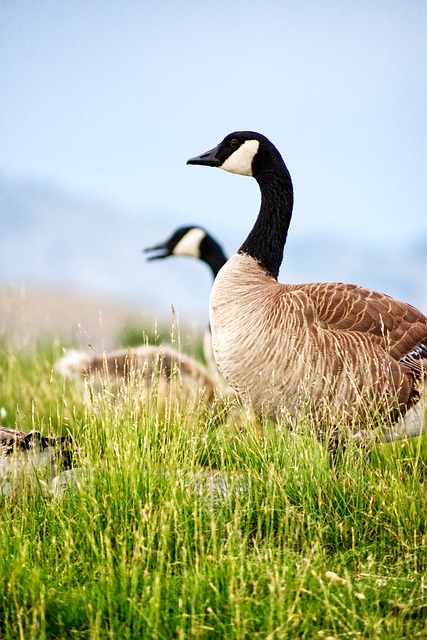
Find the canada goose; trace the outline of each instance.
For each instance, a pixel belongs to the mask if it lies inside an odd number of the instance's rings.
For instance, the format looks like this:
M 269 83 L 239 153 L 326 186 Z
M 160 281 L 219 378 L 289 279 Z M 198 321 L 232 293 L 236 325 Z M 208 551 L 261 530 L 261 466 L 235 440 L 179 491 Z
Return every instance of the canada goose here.
M 143 345 L 132 348 L 127 348 L 100 354 L 91 354 L 80 351 L 70 350 L 54 364 L 54 369 L 60 374 L 66 377 L 77 375 L 84 376 L 95 390 L 99 389 L 110 383 L 117 388 L 134 380 L 144 397 L 155 384 L 158 398 L 163 399 L 172 393 L 177 398 L 188 401 L 191 399 L 196 402 L 202 401 L 208 405 L 213 401 L 215 384 L 207 369 L 193 358 L 168 346 Z
M 206 263 L 210 269 L 214 278 L 225 263 L 227 259 L 221 246 L 206 230 L 201 227 L 195 226 L 182 226 L 175 230 L 167 240 L 154 246 L 144 249 L 145 253 L 157 252 L 149 256 L 147 260 L 163 259 L 170 256 L 185 256 L 194 258 Z M 210 327 L 204 332 L 203 349 L 204 355 L 209 370 L 216 380 L 222 387 L 224 391 L 231 391 L 224 379 L 219 372 L 214 358 L 212 344 L 212 339 Z
M 290 174 L 279 152 L 269 140 L 261 134 L 247 131 L 230 133 L 216 148 L 188 160 L 187 164 L 214 166 L 234 173 L 255 177 L 261 192 L 261 206 L 255 224 L 238 251 L 218 273 L 211 292 L 210 313 L 215 358 L 222 374 L 239 393 L 248 395 L 255 410 L 276 419 L 284 410 L 294 415 L 301 404 L 317 417 L 333 411 L 338 423 L 360 427 L 373 412 L 386 419 L 387 426 L 397 425 L 383 432 L 385 439 L 419 435 L 427 429 L 424 407 L 426 403 L 427 337 L 427 317 L 412 306 L 359 286 L 338 283 L 280 284 L 277 279 L 293 208 L 293 189 Z
M 70 469 L 73 456 L 73 444 L 71 436 L 43 436 L 37 431 L 24 432 L 0 426 L 0 496 L 8 497 L 12 495 L 27 481 L 34 480 L 35 473 L 41 473 L 43 478 L 51 480 L 63 469 Z

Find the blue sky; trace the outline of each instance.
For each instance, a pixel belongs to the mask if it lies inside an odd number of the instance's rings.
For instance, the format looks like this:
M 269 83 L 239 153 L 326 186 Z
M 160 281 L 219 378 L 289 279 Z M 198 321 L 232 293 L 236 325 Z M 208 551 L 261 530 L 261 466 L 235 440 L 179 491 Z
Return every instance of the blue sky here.
M 291 172 L 295 189 L 295 206 L 292 232 L 336 233 L 383 242 L 426 236 L 427 156 L 426 116 L 427 112 L 427 4 L 424 0 L 288 1 L 149 1 L 1 0 L 0 5 L 0 171 L 8 176 L 31 177 L 132 209 L 137 219 L 136 228 L 150 228 L 150 211 L 169 211 L 178 224 L 196 222 L 222 234 L 230 252 L 235 238 L 243 241 L 257 213 L 259 197 L 255 181 L 216 171 L 186 166 L 186 159 L 216 145 L 230 130 L 249 129 L 262 132 L 278 146 Z

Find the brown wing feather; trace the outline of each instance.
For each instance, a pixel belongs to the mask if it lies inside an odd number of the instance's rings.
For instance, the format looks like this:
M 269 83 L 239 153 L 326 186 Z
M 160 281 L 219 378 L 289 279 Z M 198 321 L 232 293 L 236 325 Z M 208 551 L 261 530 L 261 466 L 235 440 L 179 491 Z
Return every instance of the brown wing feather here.
M 427 340 L 427 317 L 414 307 L 384 294 L 378 293 L 359 286 L 340 283 L 314 283 L 299 285 L 284 285 L 290 290 L 296 292 L 300 290 L 308 296 L 313 307 L 314 313 L 320 326 L 325 329 L 362 332 L 369 335 L 374 343 L 380 345 L 388 351 L 393 358 L 400 360 L 421 343 Z

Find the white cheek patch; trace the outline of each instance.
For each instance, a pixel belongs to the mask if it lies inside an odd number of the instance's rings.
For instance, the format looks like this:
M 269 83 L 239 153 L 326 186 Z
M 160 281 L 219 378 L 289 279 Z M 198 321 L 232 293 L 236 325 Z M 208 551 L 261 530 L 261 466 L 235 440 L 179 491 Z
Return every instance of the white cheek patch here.
M 233 173 L 241 175 L 252 176 L 252 161 L 258 150 L 259 146 L 259 140 L 246 140 L 241 146 L 224 161 L 220 168 Z
M 193 228 L 185 234 L 181 240 L 177 244 L 173 250 L 173 255 L 180 255 L 192 257 L 196 258 L 200 258 L 200 244 L 206 235 L 205 230 L 198 228 Z

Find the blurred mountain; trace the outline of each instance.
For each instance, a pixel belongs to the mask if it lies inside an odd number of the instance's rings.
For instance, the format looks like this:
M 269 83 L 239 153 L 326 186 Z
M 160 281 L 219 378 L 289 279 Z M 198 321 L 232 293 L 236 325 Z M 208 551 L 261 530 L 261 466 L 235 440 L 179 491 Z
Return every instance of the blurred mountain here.
M 32 287 L 46 287 L 121 301 L 146 310 L 170 316 L 173 302 L 186 313 L 195 313 L 200 318 L 206 317 L 206 307 L 210 284 L 210 274 L 204 265 L 191 272 L 197 285 L 197 270 L 205 278 L 206 290 L 203 296 L 203 306 L 194 296 L 194 288 L 184 284 L 179 278 L 184 262 L 176 259 L 172 269 L 170 263 L 147 263 L 141 250 L 166 238 L 174 228 L 183 222 L 167 212 L 158 210 L 133 211 L 63 191 L 37 182 L 9 180 L 0 176 L 0 218 L 1 240 L 0 265 L 0 287 L 24 283 Z M 174 274 L 179 277 L 173 282 Z
M 0 225 L 1 231 L 0 286 L 4 287 L 14 283 L 58 289 L 76 294 L 113 299 L 167 319 L 171 317 L 172 304 L 183 322 L 195 321 L 205 323 L 208 316 L 208 300 L 212 277 L 207 267 L 190 259 L 175 259 L 146 262 L 141 249 L 165 239 L 178 225 L 198 223 L 187 219 L 184 214 L 147 207 L 140 212 L 94 200 L 84 194 L 73 194 L 41 182 L 10 179 L 0 175 Z M 407 301 L 427 312 L 427 239 L 425 235 L 410 242 L 403 240 L 400 246 L 383 244 L 380 238 L 370 240 L 340 236 L 332 229 L 320 237 L 310 232 L 293 232 L 292 227 L 280 276 L 280 281 L 297 282 L 336 280 L 364 285 Z M 230 221 L 214 219 L 210 231 L 219 239 L 224 240 L 225 251 L 229 254 L 237 249 L 249 229 L 235 229 Z

